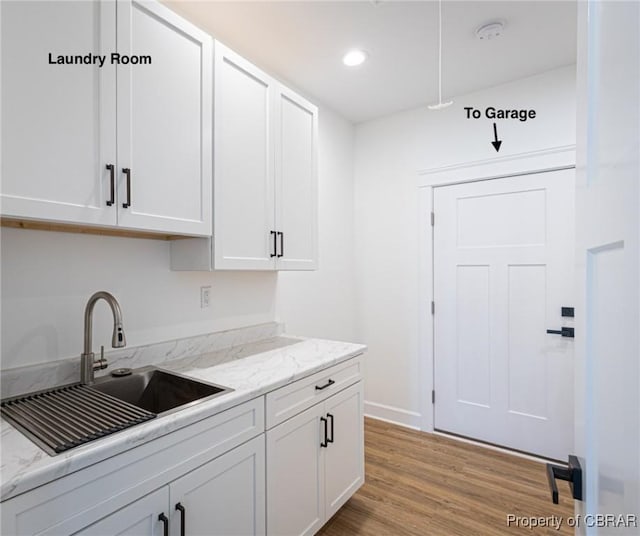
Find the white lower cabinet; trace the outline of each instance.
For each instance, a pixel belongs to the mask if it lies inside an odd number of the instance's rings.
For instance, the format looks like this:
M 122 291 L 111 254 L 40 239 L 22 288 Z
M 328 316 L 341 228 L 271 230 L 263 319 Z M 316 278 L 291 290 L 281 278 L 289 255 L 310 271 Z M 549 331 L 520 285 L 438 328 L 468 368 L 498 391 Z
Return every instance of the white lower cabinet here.
M 214 536 L 256 536 L 265 534 L 265 506 L 264 436 L 263 434 L 183 476 L 170 484 L 134 502 L 75 534 L 85 536 L 123 535 L 137 536 L 173 535 Z
M 160 516 L 166 515 L 169 498 L 169 487 L 164 487 L 134 502 L 86 528 L 74 534 L 85 536 L 103 536 L 107 535 L 120 536 L 161 536 L 164 532 L 164 525 L 160 520 Z
M 351 496 L 364 482 L 363 388 L 361 380 L 354 384 L 267 431 L 267 533 L 271 536 L 313 535 Z
M 305 411 L 267 432 L 267 464 L 268 470 L 267 497 L 267 522 L 268 534 L 275 536 L 313 534 L 322 526 L 325 516 L 324 499 L 322 490 L 323 480 L 323 460 L 320 446 L 324 432 L 320 425 L 325 405 L 319 404 Z
M 170 484 L 171 535 L 213 536 L 256 536 L 265 534 L 265 450 L 264 433 L 249 442 L 210 462 Z
M 323 450 L 325 462 L 325 481 L 324 492 L 326 521 L 333 516 L 338 510 L 360 487 L 364 482 L 364 440 L 363 417 L 363 391 L 362 382 L 359 383 L 335 395 L 327 400 L 325 404 L 326 412 L 329 418 L 328 426 L 330 431 L 330 438 L 332 442 Z

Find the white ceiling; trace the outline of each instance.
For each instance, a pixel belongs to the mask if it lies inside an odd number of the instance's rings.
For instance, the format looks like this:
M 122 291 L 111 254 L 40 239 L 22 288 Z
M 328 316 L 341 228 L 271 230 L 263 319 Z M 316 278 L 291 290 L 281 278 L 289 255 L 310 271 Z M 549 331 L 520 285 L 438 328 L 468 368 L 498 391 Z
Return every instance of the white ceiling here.
M 164 0 L 173 9 L 261 67 L 332 108 L 351 121 L 358 122 L 437 101 L 437 1 L 289 1 L 273 2 Z M 492 1 L 443 1 L 443 100 L 573 63 L 576 55 L 576 1 L 534 1 L 514 0 Z M 479 25 L 495 19 L 506 20 L 504 36 L 490 41 L 478 41 L 474 32 Z M 361 47 L 369 52 L 371 58 L 358 68 L 346 68 L 341 61 L 343 54 L 352 47 Z

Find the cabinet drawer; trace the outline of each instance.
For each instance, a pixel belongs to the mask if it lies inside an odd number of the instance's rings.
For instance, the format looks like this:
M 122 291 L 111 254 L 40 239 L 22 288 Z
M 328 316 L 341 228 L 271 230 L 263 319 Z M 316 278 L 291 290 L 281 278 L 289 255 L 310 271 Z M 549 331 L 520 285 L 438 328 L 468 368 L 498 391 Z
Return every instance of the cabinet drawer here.
M 362 356 L 356 357 L 285 386 L 266 395 L 266 427 L 269 429 L 323 400 L 340 390 L 356 382 L 362 378 Z
M 260 397 L 215 415 L 37 488 L 2 503 L 2 534 L 37 534 L 46 535 L 70 534 L 131 503 L 141 497 L 230 450 L 244 442 L 264 432 L 264 402 Z

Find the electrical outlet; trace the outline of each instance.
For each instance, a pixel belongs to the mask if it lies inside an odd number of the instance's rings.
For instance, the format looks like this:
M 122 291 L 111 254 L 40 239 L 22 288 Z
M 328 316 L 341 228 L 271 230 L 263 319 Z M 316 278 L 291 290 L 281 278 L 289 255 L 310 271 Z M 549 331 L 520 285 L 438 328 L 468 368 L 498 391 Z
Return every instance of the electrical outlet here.
M 200 289 L 201 304 L 201 308 L 208 308 L 210 304 L 210 298 L 211 286 L 201 286 Z

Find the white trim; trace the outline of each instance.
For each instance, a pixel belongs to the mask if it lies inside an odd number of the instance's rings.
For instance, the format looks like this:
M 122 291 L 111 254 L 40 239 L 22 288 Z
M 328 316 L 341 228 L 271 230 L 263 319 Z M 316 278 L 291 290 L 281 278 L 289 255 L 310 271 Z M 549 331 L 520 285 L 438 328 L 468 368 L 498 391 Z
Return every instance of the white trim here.
M 378 420 L 401 426 L 415 430 L 420 430 L 421 418 L 420 414 L 399 408 L 377 403 L 364 401 L 365 416 Z
M 419 376 L 419 389 L 423 394 L 418 404 L 422 415 L 414 414 L 420 421 L 419 425 L 421 430 L 427 432 L 434 432 L 434 407 L 431 402 L 431 393 L 434 388 L 434 326 L 430 306 L 434 298 L 433 279 L 433 228 L 431 224 L 431 212 L 433 208 L 433 187 L 552 171 L 575 167 L 575 145 L 570 145 L 518 154 L 509 156 L 425 170 L 419 170 L 417 183 L 418 189 L 418 259 L 419 281 L 418 296 Z M 396 422 L 392 417 L 386 417 L 389 421 Z M 435 226 L 439 215 L 435 214 Z
M 467 182 L 498 178 L 523 174 L 528 174 L 566 168 L 575 167 L 575 145 L 564 146 L 506 156 L 454 165 L 428 169 L 418 171 L 418 187 L 432 186 Z
M 433 298 L 433 229 L 430 216 L 433 209 L 433 187 L 423 187 L 418 189 L 418 202 L 419 206 L 418 223 L 419 227 L 418 232 L 419 245 L 418 250 L 418 295 L 419 299 L 418 308 L 419 317 L 418 326 L 418 345 L 419 359 L 418 363 L 419 383 L 419 392 L 424 393 L 419 400 L 419 407 L 422 414 L 421 430 L 431 432 L 434 428 L 434 407 L 431 401 L 431 393 L 434 387 L 434 350 L 433 345 L 434 335 L 431 302 Z

